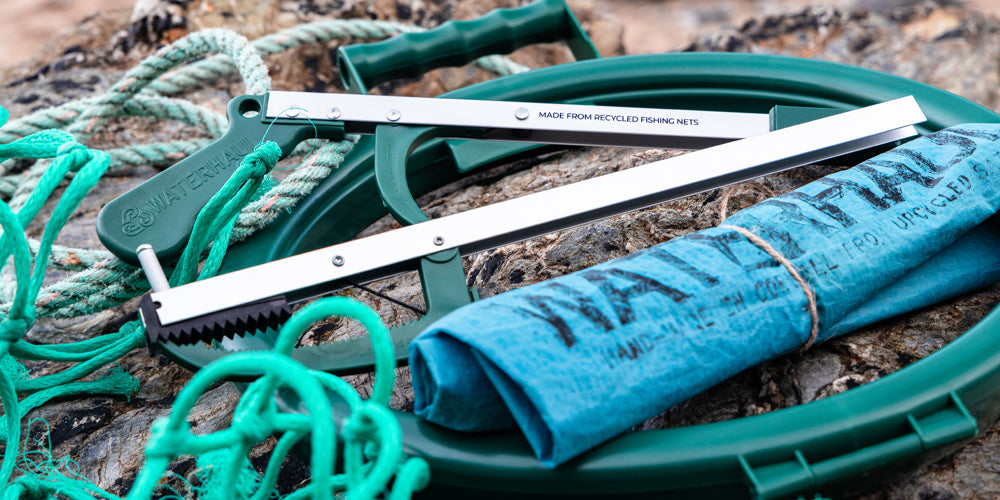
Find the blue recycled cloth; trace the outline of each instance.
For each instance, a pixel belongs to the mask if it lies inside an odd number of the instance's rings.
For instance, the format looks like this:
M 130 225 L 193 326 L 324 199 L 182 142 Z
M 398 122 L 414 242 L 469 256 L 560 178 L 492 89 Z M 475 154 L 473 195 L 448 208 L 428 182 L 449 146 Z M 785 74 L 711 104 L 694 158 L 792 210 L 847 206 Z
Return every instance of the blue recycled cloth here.
M 746 368 L 799 348 L 808 340 L 812 323 L 805 293 L 783 266 L 737 231 L 720 227 L 699 231 L 597 266 L 482 300 L 453 312 L 422 333 L 410 346 L 416 413 L 434 423 L 458 430 L 473 431 L 520 427 L 543 465 L 556 466 Z M 734 214 L 724 223 L 749 229 L 790 260 L 816 294 L 820 341 L 886 318 L 1000 280 L 997 218 L 976 229 L 1000 208 L 1000 124 L 961 125 L 914 140 L 851 169 L 837 173 Z
M 1000 215 L 995 215 L 963 236 L 956 242 L 932 257 L 897 281 L 881 291 L 827 330 L 825 337 L 831 338 L 850 332 L 876 322 L 907 312 L 916 310 L 1000 281 Z

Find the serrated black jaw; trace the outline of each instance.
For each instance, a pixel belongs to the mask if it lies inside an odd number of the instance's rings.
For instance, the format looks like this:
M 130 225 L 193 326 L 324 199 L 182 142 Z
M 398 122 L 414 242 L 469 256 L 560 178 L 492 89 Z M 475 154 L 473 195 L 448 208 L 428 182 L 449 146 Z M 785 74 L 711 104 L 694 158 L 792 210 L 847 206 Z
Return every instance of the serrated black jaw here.
M 157 311 L 157 303 L 152 300 L 151 296 L 148 292 L 140 298 L 140 314 L 147 331 L 147 337 L 150 348 L 158 343 L 171 342 L 180 345 L 192 344 L 200 342 L 219 341 L 256 332 L 263 332 L 270 328 L 275 329 L 286 321 L 291 315 L 291 310 L 283 295 L 266 298 L 250 303 L 164 326 L 160 323 Z

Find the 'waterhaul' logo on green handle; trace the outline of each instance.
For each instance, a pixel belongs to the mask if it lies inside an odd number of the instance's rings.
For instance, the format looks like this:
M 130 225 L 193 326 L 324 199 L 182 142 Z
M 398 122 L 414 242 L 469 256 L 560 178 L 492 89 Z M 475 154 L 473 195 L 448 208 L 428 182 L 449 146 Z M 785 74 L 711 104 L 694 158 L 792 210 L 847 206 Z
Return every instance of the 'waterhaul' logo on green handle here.
M 243 158 L 253 150 L 253 144 L 244 137 L 237 140 L 209 159 L 202 165 L 194 169 L 172 184 L 166 185 L 153 194 L 139 206 L 126 207 L 121 213 L 121 229 L 124 234 L 131 237 L 137 236 L 156 223 L 157 216 L 162 214 L 177 202 L 181 202 L 193 192 L 201 187 L 221 172 L 233 169 L 239 165 Z
M 136 236 L 143 232 L 146 228 L 150 227 L 155 224 L 156 219 L 154 214 L 146 210 L 137 209 L 133 207 L 128 207 L 122 213 L 122 232 L 129 236 Z

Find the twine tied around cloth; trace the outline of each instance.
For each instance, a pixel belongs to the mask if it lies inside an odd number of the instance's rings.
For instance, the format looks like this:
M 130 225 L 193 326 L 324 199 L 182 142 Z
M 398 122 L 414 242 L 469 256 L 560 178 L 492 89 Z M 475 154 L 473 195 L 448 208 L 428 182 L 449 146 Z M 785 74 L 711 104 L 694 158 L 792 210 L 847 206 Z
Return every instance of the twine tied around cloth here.
M 813 289 L 798 271 L 790 260 L 779 252 L 766 241 L 746 228 L 727 224 L 722 224 L 717 227 L 733 230 L 741 234 L 783 266 L 805 293 L 808 304 L 808 310 L 811 320 L 811 324 L 809 337 L 799 351 L 806 351 L 811 347 L 817 338 L 819 326 L 819 319 L 816 295 Z

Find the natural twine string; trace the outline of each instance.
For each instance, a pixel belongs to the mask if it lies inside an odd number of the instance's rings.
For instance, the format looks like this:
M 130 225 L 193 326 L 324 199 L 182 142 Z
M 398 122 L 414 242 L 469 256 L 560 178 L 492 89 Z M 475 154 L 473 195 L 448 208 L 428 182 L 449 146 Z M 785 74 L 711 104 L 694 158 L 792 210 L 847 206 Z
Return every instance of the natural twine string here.
M 728 185 L 721 189 L 718 213 L 719 220 L 720 222 L 725 220 L 728 214 L 728 205 L 730 199 L 734 193 L 734 185 Z
M 798 271 L 789 259 L 776 250 L 773 246 L 748 229 L 734 225 L 722 224 L 717 227 L 734 230 L 744 236 L 752 243 L 764 251 L 784 267 L 803 290 L 806 295 L 811 322 L 810 335 L 799 351 L 808 350 L 816 340 L 818 334 L 819 318 L 815 292 Z

